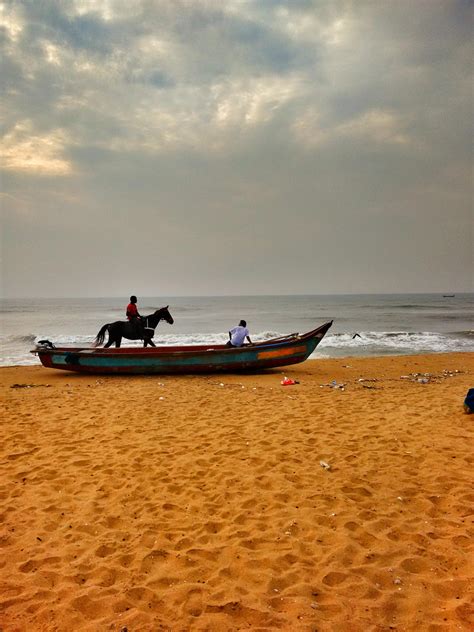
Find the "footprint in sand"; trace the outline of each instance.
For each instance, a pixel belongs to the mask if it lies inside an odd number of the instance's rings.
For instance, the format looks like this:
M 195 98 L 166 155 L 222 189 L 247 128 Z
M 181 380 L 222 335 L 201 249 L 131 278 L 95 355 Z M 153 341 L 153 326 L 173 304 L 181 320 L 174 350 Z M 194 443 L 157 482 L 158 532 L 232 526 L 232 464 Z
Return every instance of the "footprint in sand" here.
M 322 580 L 325 585 L 332 586 L 336 586 L 342 583 L 347 580 L 348 576 L 347 574 L 334 571 L 325 575 Z

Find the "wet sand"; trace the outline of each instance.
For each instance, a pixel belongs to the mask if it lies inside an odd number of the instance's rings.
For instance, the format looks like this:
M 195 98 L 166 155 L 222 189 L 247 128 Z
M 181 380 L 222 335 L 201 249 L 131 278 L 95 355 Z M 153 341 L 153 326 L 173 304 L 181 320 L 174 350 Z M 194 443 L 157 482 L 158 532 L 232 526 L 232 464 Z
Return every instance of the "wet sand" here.
M 463 413 L 463 399 L 474 382 L 474 353 L 379 358 L 320 360 L 259 375 L 109 377 L 79 375 L 36 367 L 1 368 L 0 389 L 4 411 L 0 439 L 0 628 L 4 631 L 101 631 L 128 628 L 128 632 L 205 630 L 412 631 L 474 630 L 473 599 L 474 416 Z M 300 382 L 293 386 L 280 386 L 284 374 Z

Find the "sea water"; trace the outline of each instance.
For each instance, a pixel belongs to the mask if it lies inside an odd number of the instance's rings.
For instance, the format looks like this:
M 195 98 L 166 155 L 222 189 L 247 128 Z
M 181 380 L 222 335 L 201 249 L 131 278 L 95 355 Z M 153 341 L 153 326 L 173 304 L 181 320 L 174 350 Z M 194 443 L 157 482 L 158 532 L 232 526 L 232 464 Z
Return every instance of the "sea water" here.
M 334 324 L 311 357 L 373 356 L 464 351 L 474 351 L 474 294 L 458 294 L 453 297 L 435 294 L 381 295 L 181 297 L 139 297 L 139 312 L 146 315 L 167 304 L 175 322 L 172 326 L 163 321 L 157 327 L 154 340 L 157 345 L 210 344 L 223 343 L 228 340 L 228 331 L 242 319 L 246 320 L 252 340 L 256 342 L 295 332 L 304 333 L 330 320 Z M 125 309 L 129 298 L 119 298 L 1 299 L 1 366 L 38 364 L 38 359 L 29 353 L 39 339 L 48 339 L 57 345 L 90 345 L 103 324 L 125 319 Z M 123 344 L 136 345 L 141 343 L 124 340 Z

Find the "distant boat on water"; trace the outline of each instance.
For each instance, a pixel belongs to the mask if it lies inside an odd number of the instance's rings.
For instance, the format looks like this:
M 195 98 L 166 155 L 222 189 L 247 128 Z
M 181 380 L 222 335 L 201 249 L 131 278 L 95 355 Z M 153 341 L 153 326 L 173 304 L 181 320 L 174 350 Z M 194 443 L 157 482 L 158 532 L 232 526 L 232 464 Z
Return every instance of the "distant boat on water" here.
M 442 296 L 444 297 L 442 298 L 454 298 L 455 296 L 455 294 L 447 294 Z

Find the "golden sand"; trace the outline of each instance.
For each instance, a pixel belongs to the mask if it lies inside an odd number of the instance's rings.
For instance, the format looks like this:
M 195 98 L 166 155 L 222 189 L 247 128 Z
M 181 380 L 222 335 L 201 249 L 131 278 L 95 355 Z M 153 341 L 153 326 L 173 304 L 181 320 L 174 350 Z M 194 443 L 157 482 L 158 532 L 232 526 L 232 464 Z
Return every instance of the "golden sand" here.
M 0 435 L 0 628 L 4 631 L 171 631 L 295 630 L 348 632 L 385 631 L 444 631 L 473 629 L 473 528 L 474 416 L 462 411 L 467 388 L 474 386 L 474 353 L 423 356 L 309 361 L 301 365 L 257 375 L 103 377 L 79 375 L 30 366 L 0 369 L 0 390 L 5 409 Z M 280 386 L 283 374 L 300 382 L 293 386 Z M 333 379 L 345 389 L 327 386 Z

